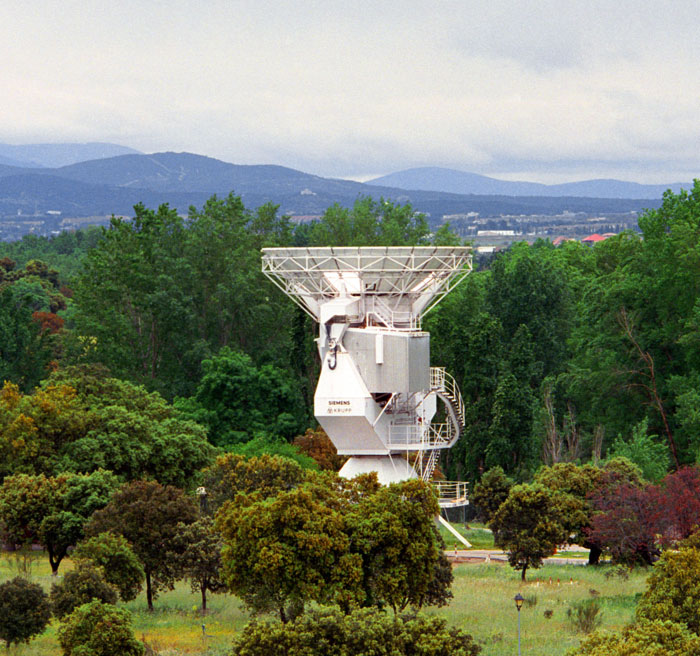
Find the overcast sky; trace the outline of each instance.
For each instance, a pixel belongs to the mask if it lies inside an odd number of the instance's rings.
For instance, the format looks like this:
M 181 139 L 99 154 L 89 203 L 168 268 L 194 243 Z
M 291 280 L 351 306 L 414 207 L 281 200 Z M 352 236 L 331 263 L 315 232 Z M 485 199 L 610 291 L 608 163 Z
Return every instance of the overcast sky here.
M 11 144 L 74 141 L 110 141 L 145 151 L 188 151 L 242 164 L 275 163 L 321 175 L 362 179 L 414 166 L 444 166 L 505 178 L 555 182 L 600 176 L 663 184 L 700 177 L 700 16 L 698 0 L 531 1 L 513 0 L 349 1 L 119 0 L 5 0 L 0 21 L 0 141 Z

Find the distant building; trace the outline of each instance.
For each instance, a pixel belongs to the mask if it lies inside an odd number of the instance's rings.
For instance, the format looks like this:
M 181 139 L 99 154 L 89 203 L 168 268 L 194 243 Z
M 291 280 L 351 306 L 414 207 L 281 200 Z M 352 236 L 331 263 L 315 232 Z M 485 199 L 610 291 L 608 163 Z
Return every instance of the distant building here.
M 477 236 L 515 236 L 516 233 L 515 230 L 477 230 Z
M 558 236 L 553 241 L 552 239 L 552 243 L 555 247 L 559 246 L 565 242 L 570 241 L 577 241 L 577 240 L 571 237 Z
M 582 239 L 581 242 L 589 246 L 592 246 L 599 242 L 603 241 L 607 238 L 605 236 L 595 233 Z

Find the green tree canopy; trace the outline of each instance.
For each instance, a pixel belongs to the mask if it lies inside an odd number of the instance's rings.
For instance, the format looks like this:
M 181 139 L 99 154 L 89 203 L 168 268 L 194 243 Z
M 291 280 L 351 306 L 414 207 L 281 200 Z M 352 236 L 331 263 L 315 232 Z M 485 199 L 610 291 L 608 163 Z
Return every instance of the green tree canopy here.
M 78 542 L 84 535 L 84 527 L 93 512 L 107 505 L 111 495 L 118 485 L 116 477 L 109 472 L 98 471 L 88 475 L 65 474 L 55 477 L 36 476 L 21 474 L 5 478 L 0 488 L 0 517 L 10 540 L 16 543 L 23 543 L 36 540 L 46 548 L 53 574 L 57 573 L 60 564 L 70 547 Z
M 257 433 L 264 433 L 289 440 L 304 430 L 308 422 L 306 409 L 299 385 L 287 372 L 269 364 L 257 367 L 249 355 L 224 347 L 213 357 L 202 362 L 203 374 L 194 396 L 188 399 L 179 399 L 175 405 L 188 416 L 199 423 L 208 427 L 210 441 L 217 446 L 229 447 L 249 440 Z
M 105 580 L 116 588 L 122 601 L 130 601 L 136 598 L 141 590 L 145 575 L 143 567 L 127 541 L 122 535 L 104 532 L 79 542 L 71 554 L 73 561 L 79 565 L 83 563 L 100 569 Z
M 596 632 L 584 639 L 579 647 L 566 652 L 568 656 L 694 656 L 700 652 L 700 638 L 682 625 L 666 620 L 657 620 L 653 621 L 641 621 L 627 627 L 620 633 L 613 633 L 606 631 Z
M 350 209 L 334 204 L 326 210 L 320 220 L 312 226 L 309 241 L 311 246 L 413 246 L 427 243 L 429 229 L 425 216 L 414 211 L 409 204 L 401 205 L 382 199 L 376 201 L 370 197 L 360 197 Z
M 199 592 L 201 596 L 203 615 L 207 610 L 207 592 L 217 593 L 225 591 L 225 585 L 221 579 L 220 572 L 222 564 L 221 553 L 223 542 L 220 534 L 215 531 L 212 520 L 206 516 L 191 524 L 178 523 L 177 531 L 173 541 L 172 557 L 176 563 L 176 567 L 184 577 L 190 581 L 192 592 Z
M 52 584 L 50 597 L 53 613 L 57 618 L 61 619 L 73 612 L 75 608 L 96 599 L 107 604 L 115 604 L 117 600 L 117 589 L 106 581 L 102 571 L 90 565 L 82 564 L 67 573 L 61 582 Z
M 511 488 L 508 497 L 501 505 L 495 514 L 490 524 L 493 531 L 495 544 L 507 552 L 509 562 L 514 569 L 521 570 L 524 582 L 527 569 L 531 567 L 538 568 L 542 563 L 543 559 L 555 553 L 557 546 L 564 543 L 569 539 L 557 510 L 557 494 L 537 483 L 528 485 L 518 485 Z
M 8 650 L 11 645 L 29 641 L 34 636 L 44 631 L 50 619 L 51 613 L 51 607 L 47 596 L 40 585 L 19 577 L 0 583 L 0 639 L 4 640 Z
M 667 551 L 663 553 L 660 560 L 656 563 L 647 583 L 647 588 L 637 606 L 636 613 L 639 619 L 664 621 L 669 620 L 683 625 L 696 634 L 700 633 L 700 610 L 696 601 L 700 592 L 700 549 L 686 547 L 677 552 Z
M 131 625 L 131 614 L 127 610 L 96 600 L 76 608 L 60 627 L 58 633 L 58 641 L 64 656 L 143 656 L 145 649 L 144 644 L 135 639 Z
M 481 650 L 471 636 L 456 628 L 450 628 L 444 619 L 420 614 L 390 615 L 376 609 L 357 609 L 347 614 L 332 606 L 315 608 L 286 624 L 275 622 L 252 620 L 234 640 L 232 655 L 237 656 L 267 656 L 274 653 L 283 653 L 287 656 L 324 656 L 330 654 L 341 656 L 351 656 L 355 654 L 371 654 L 375 656 L 477 656 Z
M 0 454 L 5 456 L 0 465 L 0 474 L 6 475 L 17 472 L 53 474 L 64 471 L 87 472 L 103 469 L 112 471 L 124 481 L 147 476 L 165 482 L 186 487 L 197 471 L 212 461 L 215 451 L 207 441 L 204 428 L 184 418 L 157 393 L 147 393 L 144 388 L 111 377 L 100 368 L 78 367 L 58 371 L 31 394 L 25 395 L 8 383 L 0 393 Z
M 261 274 L 258 249 L 289 237 L 288 220 L 276 217 L 276 208 L 265 206 L 254 216 L 245 209 L 239 197 L 232 194 L 225 199 L 211 198 L 200 211 L 192 207 L 186 220 L 174 209 L 164 204 L 155 211 L 137 204 L 133 221 L 114 218 L 98 243 L 88 254 L 75 287 L 75 320 L 77 335 L 92 339 L 94 348 L 80 356 L 107 365 L 115 374 L 159 391 L 169 398 L 192 394 L 200 377 L 202 360 L 226 345 L 253 355 L 260 361 L 279 356 L 288 351 L 288 333 L 278 328 L 285 323 L 280 319 L 291 305 Z
M 325 501 L 333 493 L 306 482 L 290 490 L 278 492 L 276 496 L 264 500 L 259 494 L 238 496 L 224 505 L 217 515 L 216 524 L 224 539 L 222 576 L 229 589 L 256 612 L 276 612 L 285 623 L 302 611 L 306 603 L 313 600 L 321 603 L 334 601 L 336 595 L 355 596 L 362 577 L 361 557 L 351 552 L 345 517 Z
M 486 472 L 475 486 L 470 498 L 470 503 L 475 507 L 480 519 L 487 523 L 491 520 L 498 509 L 508 496 L 510 489 L 514 486 L 514 481 L 506 476 L 502 468 L 497 466 Z
M 368 605 L 389 606 L 397 613 L 410 605 L 420 608 L 424 605 L 445 605 L 452 596 L 450 589 L 452 581 L 451 568 L 444 569 L 444 545 L 435 527 L 434 518 L 440 513 L 437 500 L 432 489 L 421 481 L 415 479 L 380 488 L 373 494 L 365 497 L 350 507 L 347 515 L 348 531 L 351 537 L 351 551 L 362 556 L 364 603 Z M 447 577 L 441 578 L 440 573 L 446 573 Z
M 147 601 L 149 610 L 153 610 L 153 600 L 160 590 L 172 589 L 175 581 L 181 574 L 171 554 L 178 523 L 191 524 L 198 518 L 195 503 L 180 490 L 172 486 L 164 486 L 155 481 L 133 481 L 122 486 L 103 509 L 95 512 L 86 528 L 87 536 L 95 536 L 106 531 L 121 535 L 131 544 L 145 571 Z

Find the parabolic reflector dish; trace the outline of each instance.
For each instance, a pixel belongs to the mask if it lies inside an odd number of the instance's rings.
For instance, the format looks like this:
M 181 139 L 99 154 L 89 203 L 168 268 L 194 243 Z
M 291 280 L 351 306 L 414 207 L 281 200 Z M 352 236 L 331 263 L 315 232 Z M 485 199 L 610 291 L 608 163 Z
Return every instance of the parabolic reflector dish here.
M 446 247 L 428 246 L 406 247 L 339 247 L 263 248 L 262 267 L 264 274 L 307 311 L 314 319 L 319 320 L 319 309 L 322 304 L 335 298 L 344 297 L 380 299 L 395 310 L 400 308 L 417 318 L 421 317 L 469 273 L 472 267 L 471 248 L 464 246 Z

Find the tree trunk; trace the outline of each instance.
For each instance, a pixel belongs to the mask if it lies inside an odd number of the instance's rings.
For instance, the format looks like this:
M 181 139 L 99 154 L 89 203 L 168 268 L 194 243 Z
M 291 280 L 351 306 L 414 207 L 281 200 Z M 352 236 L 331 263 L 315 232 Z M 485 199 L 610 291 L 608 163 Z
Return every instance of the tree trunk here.
M 54 553 L 53 547 L 47 546 L 48 556 L 49 554 L 49 560 L 52 572 L 52 576 L 56 577 L 62 559 L 65 552 Z
M 202 584 L 200 587 L 201 591 L 202 605 L 202 615 L 205 615 L 207 611 L 207 605 L 206 607 L 207 602 L 206 593 L 206 585 Z
M 153 612 L 153 597 L 152 590 L 151 573 L 147 569 L 146 574 L 146 591 L 148 610 Z
M 522 569 L 521 580 L 523 582 L 525 582 L 526 578 L 526 575 L 527 565 L 524 565 Z
M 602 555 L 602 551 L 600 547 L 596 545 L 588 545 L 590 550 L 589 555 L 588 565 L 595 565 L 599 564 L 600 556 Z

